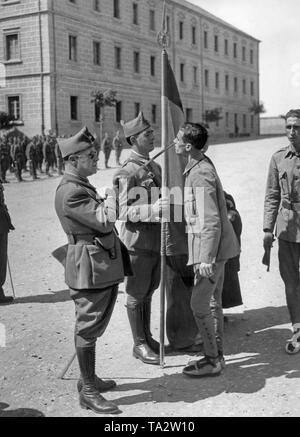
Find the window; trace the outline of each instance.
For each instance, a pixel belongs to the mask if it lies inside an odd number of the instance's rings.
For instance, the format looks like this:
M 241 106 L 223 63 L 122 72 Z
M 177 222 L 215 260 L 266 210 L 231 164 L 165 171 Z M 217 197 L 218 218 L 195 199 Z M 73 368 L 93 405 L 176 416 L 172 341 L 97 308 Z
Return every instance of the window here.
M 254 128 L 254 115 L 251 115 L 251 120 L 250 118 L 251 122 L 251 130 L 255 129 Z
M 155 68 L 156 60 L 155 56 L 151 56 L 150 59 L 150 73 L 153 78 L 155 75 Z
M 166 22 L 167 32 L 170 32 L 170 18 L 168 15 L 166 18 Z
M 20 102 L 20 96 L 8 96 L 7 100 L 8 108 L 8 115 L 12 117 L 13 117 L 14 120 L 19 120 L 21 119 Z
M 152 124 L 156 124 L 157 122 L 157 105 L 153 104 L 151 110 L 151 116 Z
M 68 1 L 74 4 L 76 4 L 76 0 L 70 0 Z
M 150 8 L 149 15 L 149 23 L 150 29 L 151 31 L 155 31 L 155 10 L 151 9 Z
M 204 31 L 204 48 L 207 49 L 208 47 L 208 32 L 206 31 Z
M 115 69 L 120 70 L 121 70 L 121 48 L 119 47 L 115 47 L 114 52 L 115 50 Z
M 237 93 L 238 91 L 238 80 L 236 76 L 234 79 L 234 92 Z
M 192 108 L 186 108 L 186 121 L 188 122 L 192 122 L 193 120 L 193 112 Z
M 180 21 L 179 24 L 179 39 L 182 40 L 183 40 L 184 36 L 184 33 L 183 28 L 184 24 L 183 21 Z
M 194 26 L 192 26 L 192 44 L 195 45 L 196 43 L 196 27 Z
M 137 102 L 134 104 L 135 108 L 135 116 L 136 118 L 139 114 L 140 110 L 140 103 Z
M 225 114 L 225 127 L 228 128 L 229 126 L 229 114 L 227 111 Z
M 204 74 L 205 83 L 205 87 L 209 87 L 209 70 L 205 69 Z
M 237 136 L 239 128 L 238 123 L 238 115 L 236 112 L 234 115 L 234 125 L 235 133 Z
M 135 51 L 134 54 L 134 73 L 135 73 L 139 74 L 140 72 L 140 53 L 137 51 Z
M 69 35 L 69 60 L 76 62 L 77 60 L 77 37 L 72 35 Z
M 95 118 L 95 122 L 99 122 L 100 120 L 101 110 L 99 105 L 95 103 L 94 106 L 94 112 Z
M 185 66 L 182 62 L 180 65 L 180 81 L 183 82 L 184 82 L 184 72 Z
M 93 61 L 94 65 L 101 65 L 101 49 L 100 42 L 94 41 L 93 44 Z
M 119 0 L 114 0 L 113 3 L 113 14 L 114 18 L 118 18 L 119 20 L 120 16 L 120 7 Z
M 247 118 L 246 114 L 243 114 L 243 129 L 247 129 Z
M 220 73 L 216 72 L 215 77 L 215 87 L 218 91 L 219 87 L 219 74 Z
M 251 49 L 250 52 L 250 64 L 253 64 L 253 49 Z
M 243 79 L 243 94 L 246 94 L 246 81 L 247 80 Z
M 229 91 L 229 76 L 227 73 L 225 76 L 225 90 L 228 91 Z
M 224 44 L 224 53 L 227 57 L 228 55 L 228 39 L 225 39 Z
M 121 101 L 117 101 L 116 104 L 116 122 L 120 122 L 122 119 L 122 103 Z
M 6 60 L 8 61 L 20 59 L 20 53 L 19 34 L 17 33 L 11 33 L 13 34 L 8 34 L 5 36 L 6 42 Z
M 198 69 L 195 65 L 193 68 L 193 79 L 194 85 L 197 85 L 198 83 Z
M 133 24 L 138 25 L 138 4 L 134 2 L 133 5 Z
M 214 48 L 215 52 L 218 52 L 219 50 L 219 44 L 218 35 L 215 35 L 214 38 Z
M 234 58 L 237 58 L 237 43 L 234 43 L 233 48 L 233 54 Z
M 255 82 L 251 81 L 250 88 L 251 96 L 254 96 L 254 83 Z
M 99 12 L 100 10 L 100 0 L 93 0 L 93 8 L 94 10 Z
M 246 59 L 246 47 L 243 46 L 242 49 L 242 59 L 245 63 Z
M 78 120 L 78 97 L 76 96 L 71 96 L 70 99 L 70 110 L 71 120 Z

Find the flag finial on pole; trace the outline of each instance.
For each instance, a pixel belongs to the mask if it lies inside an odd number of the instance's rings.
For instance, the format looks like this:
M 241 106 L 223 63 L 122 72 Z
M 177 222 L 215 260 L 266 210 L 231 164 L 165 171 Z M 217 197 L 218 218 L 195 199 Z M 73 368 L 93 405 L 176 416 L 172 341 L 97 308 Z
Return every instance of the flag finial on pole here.
M 167 27 L 166 12 L 166 4 L 165 0 L 164 0 L 163 9 L 162 23 L 160 32 L 158 34 L 157 41 L 159 45 L 162 49 L 166 49 L 169 45 L 169 36 Z

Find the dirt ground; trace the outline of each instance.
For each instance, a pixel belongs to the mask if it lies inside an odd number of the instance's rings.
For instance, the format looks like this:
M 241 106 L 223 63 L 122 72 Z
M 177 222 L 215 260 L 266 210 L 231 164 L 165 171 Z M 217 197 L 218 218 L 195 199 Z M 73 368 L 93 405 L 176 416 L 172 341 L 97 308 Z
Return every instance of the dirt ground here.
M 146 365 L 132 357 L 132 340 L 124 305 L 124 287 L 122 283 L 111 322 L 105 334 L 97 345 L 97 372 L 102 378 L 114 378 L 119 386 L 104 396 L 118 404 L 121 411 L 120 417 L 176 417 L 299 416 L 300 384 L 300 355 L 288 356 L 284 351 L 285 340 L 290 337 L 289 322 L 282 283 L 278 271 L 277 242 L 272 253 L 271 272 L 267 273 L 262 263 L 262 226 L 264 189 L 269 160 L 273 152 L 286 144 L 286 139 L 278 138 L 211 146 L 208 153 L 215 163 L 225 190 L 233 195 L 243 220 L 242 249 L 240 278 L 244 305 L 232 311 L 228 310 L 229 320 L 225 328 L 225 354 L 227 365 L 225 372 L 219 378 L 191 379 L 182 375 L 182 368 L 192 356 L 181 354 L 166 356 L 165 367 Z M 9 175 L 10 184 L 5 186 L 6 201 L 16 228 L 9 238 L 9 257 L 17 298 L 12 305 L 0 307 L 0 322 L 6 331 L 6 347 L 0 347 L 0 416 L 93 417 L 94 413 L 79 408 L 76 381 L 79 373 L 77 363 L 73 363 L 64 380 L 57 378 L 74 352 L 73 339 L 74 308 L 64 281 L 63 268 L 51 257 L 51 252 L 66 241 L 55 214 L 53 204 L 55 191 L 60 179 L 57 175 L 48 179 L 44 174 L 34 183 L 26 173 L 25 182 L 20 184 L 15 181 L 13 175 Z M 102 170 L 90 180 L 99 187 L 110 186 L 115 167 L 104 171 L 103 154 L 99 164 Z M 153 302 L 152 330 L 155 338 L 159 338 L 159 291 L 157 291 Z M 12 291 L 8 275 L 5 289 L 8 296 Z M 111 166 L 115 162 L 112 155 Z M 122 158 L 128 155 L 127 149 Z

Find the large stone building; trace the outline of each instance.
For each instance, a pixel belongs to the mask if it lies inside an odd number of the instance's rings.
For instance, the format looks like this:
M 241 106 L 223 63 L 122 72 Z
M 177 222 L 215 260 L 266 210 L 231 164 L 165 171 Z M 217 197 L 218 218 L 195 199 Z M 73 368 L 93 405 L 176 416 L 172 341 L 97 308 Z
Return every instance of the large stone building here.
M 131 119 L 142 109 L 159 134 L 160 126 L 161 62 L 161 50 L 157 43 L 157 34 L 161 27 L 163 0 L 0 0 L 0 111 L 7 111 L 15 117 L 23 131 L 29 136 L 51 128 L 60 135 L 74 133 L 85 123 L 95 131 L 99 132 L 99 114 L 91 100 L 91 92 L 96 89 L 112 89 L 117 92 L 118 103 L 115 108 L 105 108 L 103 130 L 112 133 L 119 128 L 119 121 Z M 209 124 L 216 135 L 227 136 L 235 133 L 257 135 L 259 127 L 259 117 L 251 115 L 249 108 L 253 101 L 259 101 L 259 41 L 202 9 L 183 0 L 166 0 L 166 14 L 170 40 L 168 51 L 186 113 L 186 118 L 192 121 L 202 120 L 206 111 L 216 108 L 222 108 L 222 120 Z

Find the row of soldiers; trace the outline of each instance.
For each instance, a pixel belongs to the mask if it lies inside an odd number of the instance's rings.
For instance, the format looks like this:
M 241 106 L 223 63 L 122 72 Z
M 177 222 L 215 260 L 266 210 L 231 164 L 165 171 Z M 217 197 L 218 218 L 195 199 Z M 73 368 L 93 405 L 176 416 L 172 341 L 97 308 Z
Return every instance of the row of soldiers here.
M 22 173 L 29 170 L 29 171 L 33 179 L 37 179 L 37 171 L 43 174 L 43 163 L 45 166 L 45 173 L 50 177 L 52 172 L 57 171 L 59 175 L 63 174 L 64 165 L 60 150 L 55 136 L 51 132 L 46 135 L 37 135 L 30 139 L 25 137 L 4 135 L 3 137 L 0 137 L 0 177 L 4 183 L 7 183 L 6 175 L 8 171 L 14 172 L 19 182 L 23 182 Z

